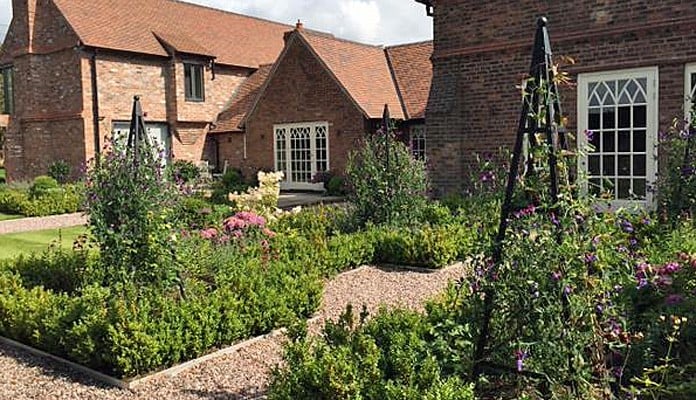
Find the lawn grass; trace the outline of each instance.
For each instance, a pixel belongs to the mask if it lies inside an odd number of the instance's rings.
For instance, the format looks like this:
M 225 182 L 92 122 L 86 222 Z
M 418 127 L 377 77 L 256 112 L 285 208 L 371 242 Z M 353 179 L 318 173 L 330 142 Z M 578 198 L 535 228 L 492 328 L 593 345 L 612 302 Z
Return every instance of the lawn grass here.
M 0 259 L 13 258 L 21 254 L 28 254 L 37 252 L 41 252 L 47 249 L 51 243 L 55 243 L 63 247 L 68 249 L 72 248 L 72 243 L 78 236 L 87 232 L 87 228 L 83 226 L 66 228 L 0 235 Z
M 0 221 L 11 220 L 15 219 L 24 218 L 24 216 L 20 215 L 9 214 L 1 213 L 0 211 Z

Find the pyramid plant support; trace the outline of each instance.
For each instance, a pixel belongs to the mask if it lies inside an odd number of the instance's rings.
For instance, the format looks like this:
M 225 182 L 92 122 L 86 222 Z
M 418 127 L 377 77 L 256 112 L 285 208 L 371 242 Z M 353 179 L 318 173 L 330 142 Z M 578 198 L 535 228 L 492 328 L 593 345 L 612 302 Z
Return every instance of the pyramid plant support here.
M 487 274 L 489 279 L 495 275 L 503 258 L 504 245 L 509 219 L 513 210 L 513 198 L 522 160 L 525 140 L 530 149 L 546 146 L 548 150 L 549 188 L 550 205 L 546 211 L 557 214 L 559 196 L 558 155 L 561 150 L 565 150 L 566 142 L 561 126 L 561 108 L 553 63 L 546 17 L 538 18 L 529 77 L 523 89 L 524 100 L 518 126 L 511 164 L 509 170 L 504 201 L 502 206 L 498 231 L 493 244 L 491 256 L 491 266 Z M 473 376 L 477 376 L 486 371 L 497 373 L 515 373 L 537 378 L 544 378 L 541 374 L 530 371 L 520 371 L 488 362 L 488 349 L 490 338 L 490 327 L 496 299 L 494 291 L 489 287 L 485 292 L 484 308 L 479 335 L 474 351 L 473 366 Z M 530 155 L 525 162 L 527 175 L 535 174 L 535 161 L 530 150 Z M 560 224 L 557 224 L 557 240 L 562 241 Z M 569 304 L 564 304 L 564 315 L 569 316 Z M 537 135 L 542 136 L 545 143 L 539 143 Z
M 139 96 L 134 96 L 132 112 L 130 126 L 127 141 L 127 151 L 129 155 L 132 155 L 134 160 L 138 159 L 138 155 L 142 142 L 148 143 L 148 135 L 145 127 L 144 116 Z
M 390 114 L 388 104 L 385 104 L 383 112 L 382 123 L 383 134 L 385 139 L 385 176 L 390 178 L 390 162 L 389 158 L 390 146 Z M 390 189 L 392 184 L 391 179 L 389 179 L 387 190 Z M 391 222 L 391 213 L 387 215 L 387 222 Z M 387 201 L 390 201 L 390 196 L 387 196 Z

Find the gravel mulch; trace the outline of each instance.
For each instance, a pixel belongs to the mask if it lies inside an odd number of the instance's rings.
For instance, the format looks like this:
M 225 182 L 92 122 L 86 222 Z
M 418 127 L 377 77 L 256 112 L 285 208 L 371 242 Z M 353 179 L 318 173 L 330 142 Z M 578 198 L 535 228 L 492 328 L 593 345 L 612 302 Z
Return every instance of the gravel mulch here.
M 152 399 L 247 400 L 261 398 L 266 386 L 270 369 L 281 361 L 284 336 L 277 335 L 256 342 L 234 353 L 228 354 L 201 364 L 172 378 L 157 378 L 131 391 L 107 387 L 68 369 L 60 367 L 46 360 L 0 345 L 0 399 L 121 399 L 125 400 Z M 358 314 L 364 303 L 372 313 L 382 305 L 390 307 L 403 307 L 420 310 L 424 301 L 442 291 L 450 280 L 457 279 L 466 273 L 466 268 L 460 264 L 445 269 L 427 273 L 381 269 L 372 267 L 365 267 L 340 275 L 326 284 L 321 308 L 318 312 L 312 331 L 318 330 L 318 326 L 327 318 L 334 319 L 344 311 L 347 304 L 352 304 Z
M 16 233 L 42 230 L 63 228 L 84 225 L 87 223 L 87 217 L 82 213 L 75 213 L 71 214 L 56 215 L 52 216 L 24 218 L 13 220 L 0 221 L 0 234 Z

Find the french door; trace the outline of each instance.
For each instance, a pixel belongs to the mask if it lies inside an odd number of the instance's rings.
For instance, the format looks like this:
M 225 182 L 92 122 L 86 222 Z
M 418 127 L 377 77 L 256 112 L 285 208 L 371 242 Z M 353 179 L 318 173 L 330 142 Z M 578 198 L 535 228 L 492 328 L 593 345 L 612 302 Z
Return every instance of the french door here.
M 294 190 L 323 190 L 323 183 L 313 183 L 313 178 L 319 173 L 329 171 L 328 122 L 310 122 L 304 123 L 274 125 L 274 159 L 276 171 L 283 171 L 285 176 L 280 188 Z

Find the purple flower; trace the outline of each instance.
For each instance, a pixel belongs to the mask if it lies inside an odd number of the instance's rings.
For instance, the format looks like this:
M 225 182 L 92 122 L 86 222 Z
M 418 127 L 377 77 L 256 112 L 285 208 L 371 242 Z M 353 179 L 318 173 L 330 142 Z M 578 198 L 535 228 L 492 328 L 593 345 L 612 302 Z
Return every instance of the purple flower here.
M 584 262 L 589 265 L 593 264 L 598 261 L 598 257 L 595 254 L 591 253 L 586 253 L 584 256 Z
M 678 294 L 669 294 L 665 300 L 665 304 L 668 305 L 676 305 L 682 303 L 684 300 L 683 296 L 682 296 Z
M 560 227 L 560 221 L 557 217 L 555 213 L 552 212 L 550 217 L 551 219 L 552 224 L 558 227 L 559 225 Z
M 562 279 L 562 273 L 558 271 L 554 271 L 551 275 L 551 279 L 555 282 L 557 282 Z
M 590 142 L 594 139 L 594 132 L 591 130 L 585 130 L 584 133 L 589 143 Z
M 595 310 L 596 314 L 601 316 L 603 314 L 604 310 L 603 305 L 599 304 L 597 306 L 596 304 Z
M 571 294 L 573 290 L 571 286 L 566 285 L 563 289 L 563 296 L 566 298 L 568 298 L 570 294 Z
M 637 289 L 642 289 L 648 286 L 648 282 L 647 279 L 643 278 L 639 278 L 638 280 Z
M 524 367 L 524 360 L 528 357 L 528 353 L 525 351 L 520 350 L 516 350 L 515 352 L 516 364 L 517 371 L 519 372 L 523 371 Z
M 620 225 L 623 231 L 627 233 L 632 233 L 634 232 L 634 228 L 630 221 L 624 219 L 624 220 L 621 221 Z
M 670 275 L 675 273 L 681 269 L 681 267 L 679 263 L 675 262 L 671 262 L 666 264 L 666 265 L 659 269 L 657 273 L 660 275 Z

